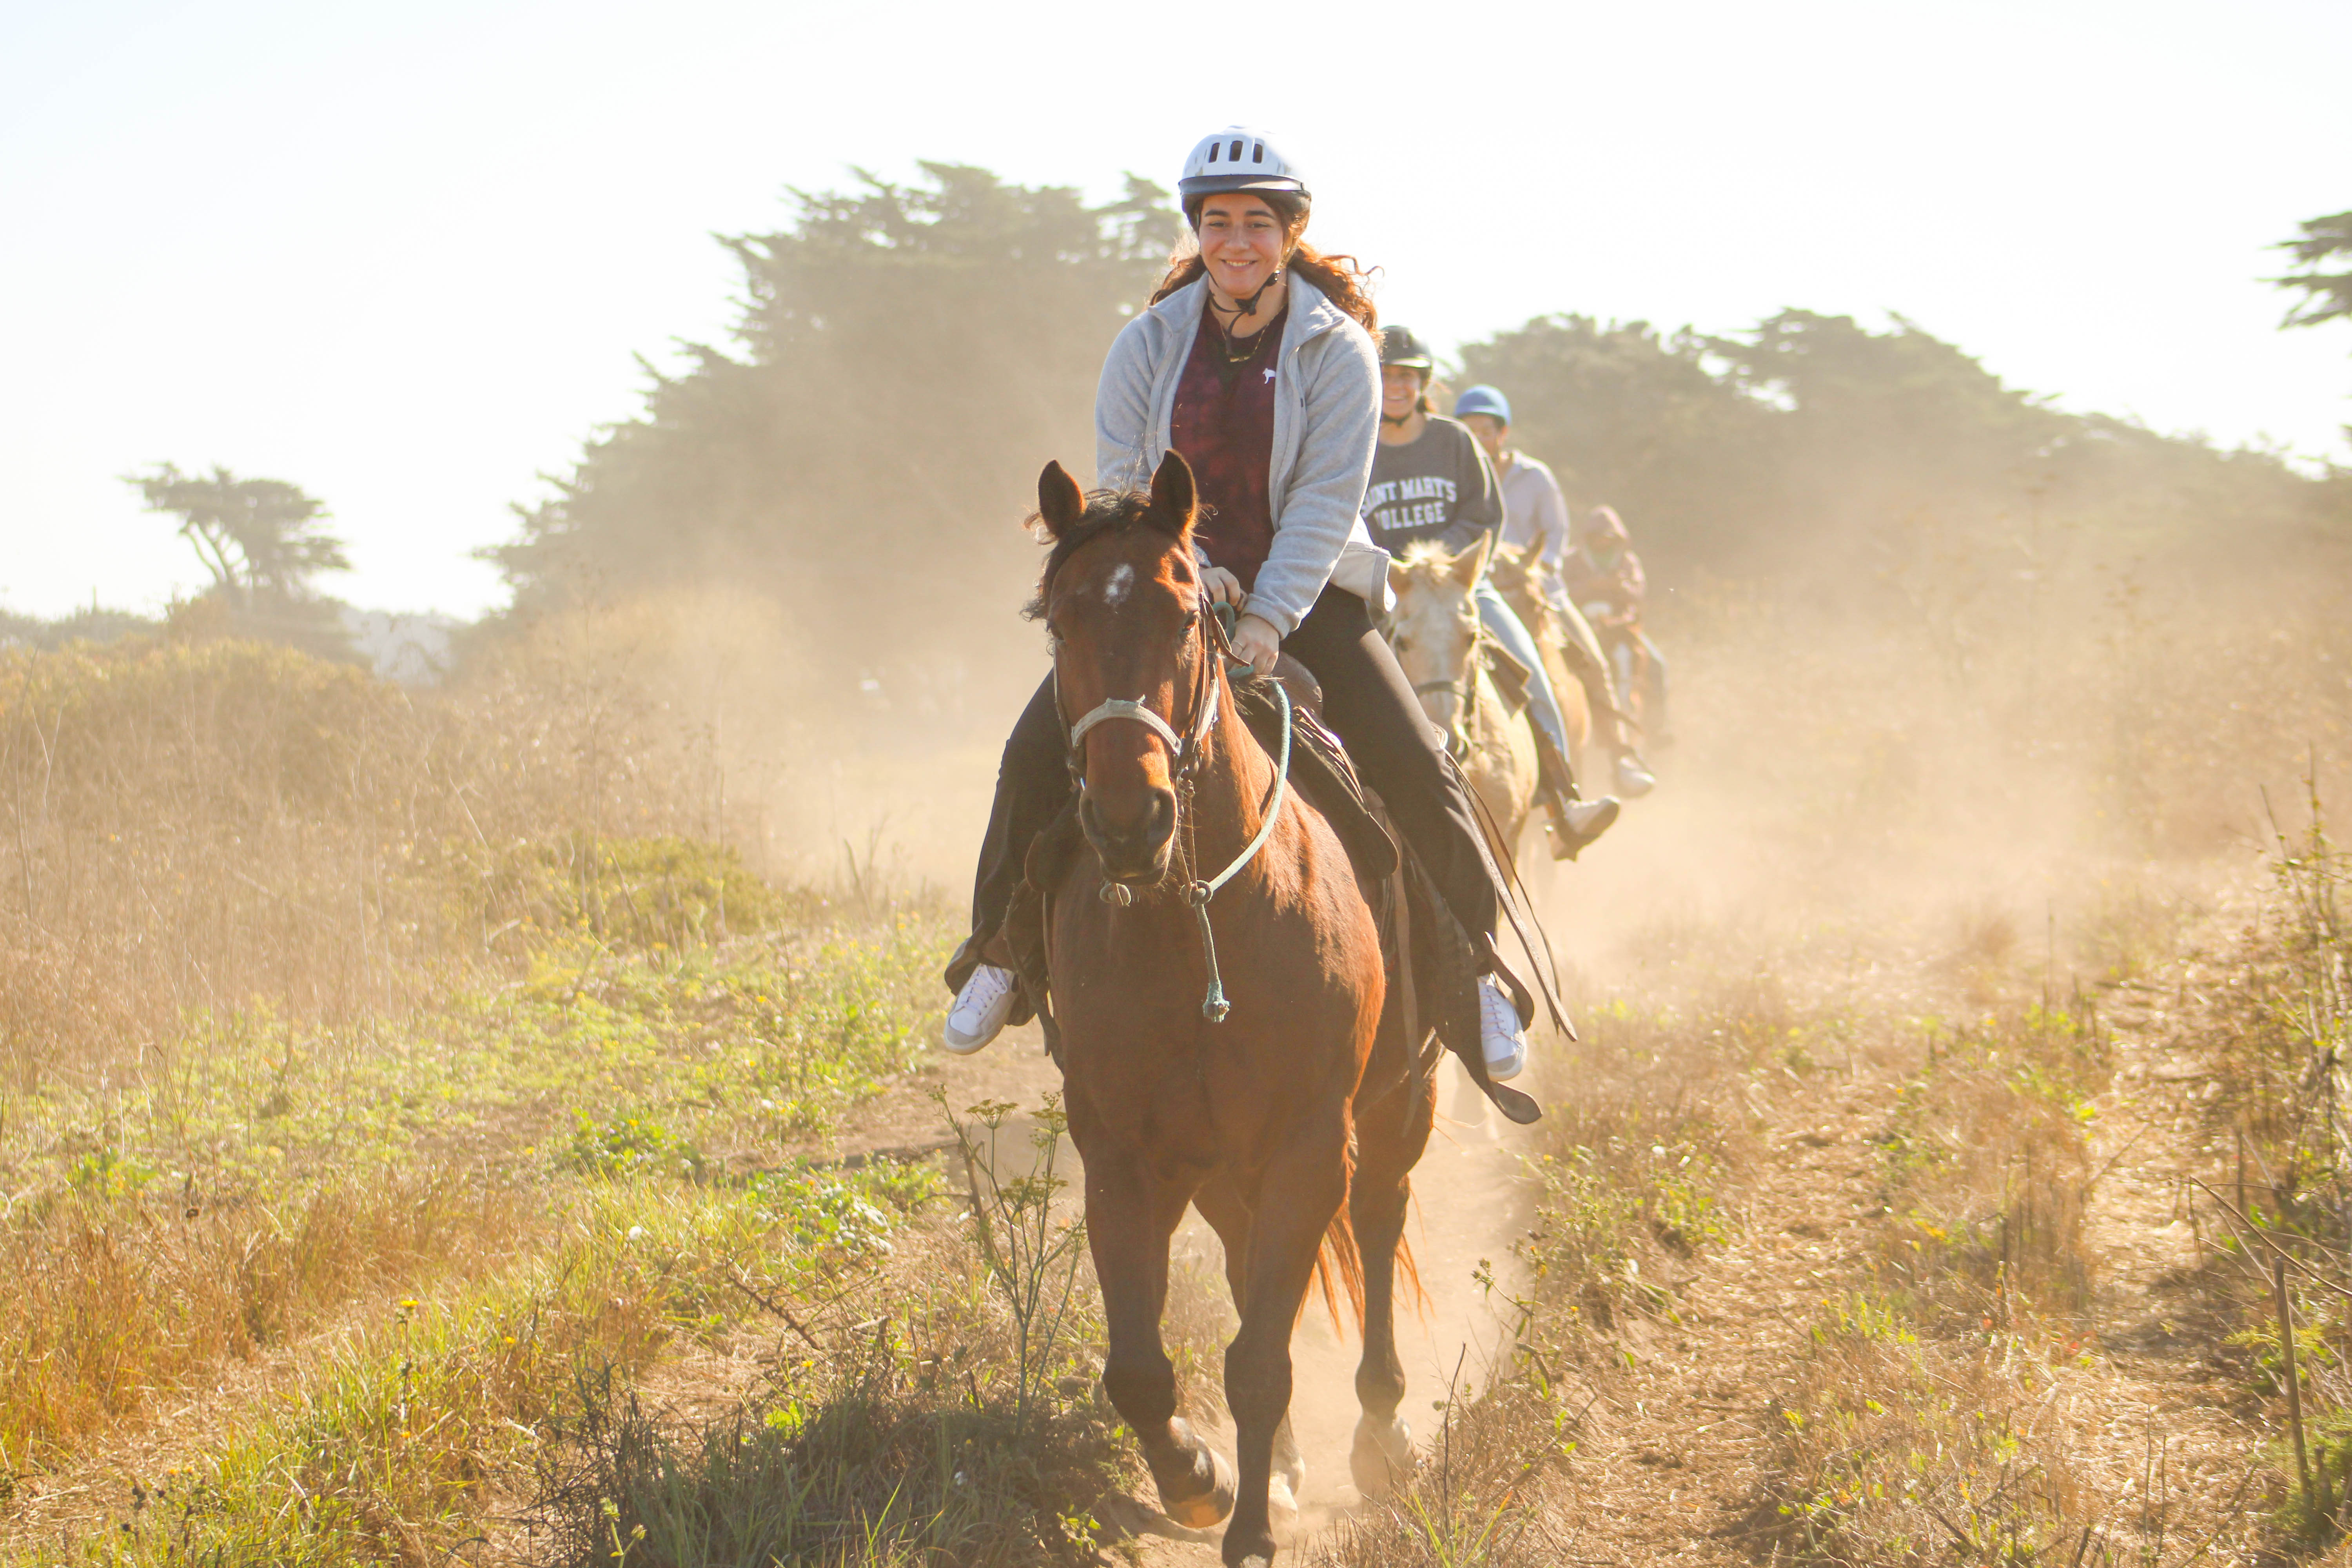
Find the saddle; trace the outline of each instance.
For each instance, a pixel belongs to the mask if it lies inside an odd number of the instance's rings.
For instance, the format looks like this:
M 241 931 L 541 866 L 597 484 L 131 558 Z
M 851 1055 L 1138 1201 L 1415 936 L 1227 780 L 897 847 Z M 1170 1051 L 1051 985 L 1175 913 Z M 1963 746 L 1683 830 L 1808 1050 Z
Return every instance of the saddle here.
M 1270 755 L 1280 749 L 1281 710 L 1271 682 L 1281 679 L 1292 697 L 1291 783 L 1330 825 L 1373 898 L 1390 982 L 1379 1034 L 1363 1088 L 1374 1097 L 1433 1067 L 1438 1042 L 1455 1052 L 1473 1079 L 1508 1119 L 1526 1125 L 1540 1118 L 1540 1109 L 1531 1097 L 1487 1078 L 1481 1044 L 1476 984 L 1489 970 L 1502 975 L 1525 1022 L 1533 1022 L 1534 1003 L 1527 988 L 1503 963 L 1492 942 L 1477 942 L 1454 916 L 1426 869 L 1389 826 L 1384 807 L 1358 776 L 1341 742 L 1320 722 L 1320 690 L 1303 667 L 1286 658 L 1272 679 L 1237 679 L 1231 686 L 1238 713 Z M 1056 1063 L 1062 1060 L 1059 1029 L 1051 1011 L 1046 947 L 1052 894 L 1085 846 L 1075 797 L 1032 845 L 1002 931 L 1022 993 L 1018 1014 L 1034 1013 Z M 1566 1026 L 1556 999 L 1541 976 L 1544 999 Z

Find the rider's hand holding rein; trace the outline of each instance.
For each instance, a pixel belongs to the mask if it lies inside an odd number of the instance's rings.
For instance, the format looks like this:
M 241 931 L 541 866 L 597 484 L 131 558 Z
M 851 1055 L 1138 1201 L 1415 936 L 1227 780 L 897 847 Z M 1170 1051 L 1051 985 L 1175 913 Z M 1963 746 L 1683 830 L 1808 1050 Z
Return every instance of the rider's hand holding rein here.
M 1230 639 L 1234 655 L 1248 661 L 1255 675 L 1264 677 L 1273 672 L 1280 649 L 1280 637 L 1270 623 L 1255 615 L 1243 614 Z
M 1240 616 L 1229 641 L 1235 658 L 1248 662 L 1254 674 L 1262 677 L 1271 673 L 1279 653 L 1280 635 L 1267 619 L 1244 612 Z M 1202 593 L 1209 605 L 1229 605 L 1242 611 L 1248 596 L 1236 573 L 1204 563 L 1199 569 Z

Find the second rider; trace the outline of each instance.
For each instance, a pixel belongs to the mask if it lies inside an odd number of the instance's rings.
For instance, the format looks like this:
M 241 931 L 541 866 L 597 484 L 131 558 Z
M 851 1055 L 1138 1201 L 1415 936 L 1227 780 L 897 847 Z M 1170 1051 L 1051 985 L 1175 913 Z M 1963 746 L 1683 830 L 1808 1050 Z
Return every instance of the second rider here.
M 1506 507 L 1488 454 L 1463 424 L 1435 414 L 1428 392 L 1433 359 L 1409 330 L 1392 325 L 1381 332 L 1382 420 L 1365 511 L 1375 542 L 1393 555 L 1427 540 L 1456 556 L 1502 527 Z M 1589 802 L 1579 800 L 1565 722 L 1536 642 L 1491 582 L 1482 574 L 1474 596 L 1481 625 L 1527 672 L 1528 715 L 1535 723 L 1543 800 L 1549 815 L 1554 857 L 1570 859 L 1609 828 L 1620 815 L 1620 802 L 1610 796 Z

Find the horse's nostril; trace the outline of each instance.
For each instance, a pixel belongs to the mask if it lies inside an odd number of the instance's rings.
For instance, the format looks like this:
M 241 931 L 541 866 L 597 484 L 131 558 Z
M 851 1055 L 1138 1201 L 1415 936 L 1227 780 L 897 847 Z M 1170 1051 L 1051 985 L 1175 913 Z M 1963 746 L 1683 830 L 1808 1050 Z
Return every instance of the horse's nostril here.
M 1098 849 L 1125 863 L 1154 859 L 1173 837 L 1176 813 L 1172 790 L 1150 790 L 1132 810 L 1108 816 L 1093 794 L 1083 796 L 1079 805 L 1080 826 Z

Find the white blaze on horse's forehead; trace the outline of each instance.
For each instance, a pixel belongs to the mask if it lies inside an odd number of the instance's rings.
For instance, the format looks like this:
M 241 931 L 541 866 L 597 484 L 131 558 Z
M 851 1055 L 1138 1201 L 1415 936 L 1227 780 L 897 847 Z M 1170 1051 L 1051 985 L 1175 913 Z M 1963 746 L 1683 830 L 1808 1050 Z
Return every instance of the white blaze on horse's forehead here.
M 1106 603 L 1115 610 L 1122 605 L 1132 590 L 1135 579 L 1135 572 L 1131 563 L 1122 563 L 1116 567 L 1104 583 L 1102 595 Z

